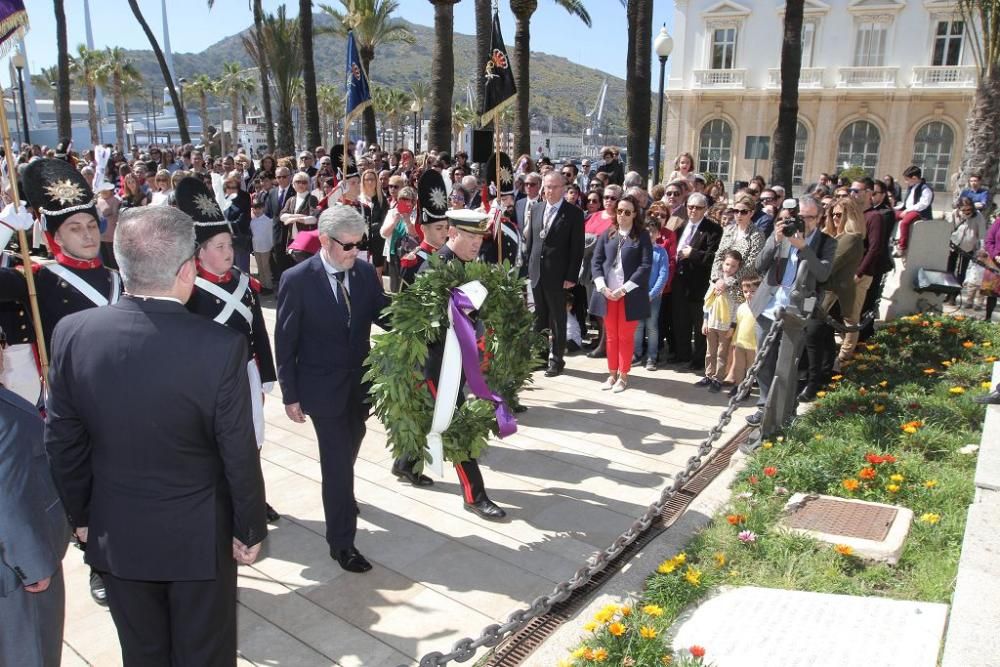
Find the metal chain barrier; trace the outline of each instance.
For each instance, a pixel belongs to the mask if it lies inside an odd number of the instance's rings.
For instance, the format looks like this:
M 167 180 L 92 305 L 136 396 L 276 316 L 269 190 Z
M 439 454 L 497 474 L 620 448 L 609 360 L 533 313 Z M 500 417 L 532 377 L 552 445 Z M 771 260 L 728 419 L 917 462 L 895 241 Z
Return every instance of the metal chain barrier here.
M 650 527 L 666 505 L 677 493 L 702 467 L 713 446 L 729 423 L 740 399 L 749 392 L 764 359 L 778 338 L 782 328 L 782 318 L 777 317 L 757 351 L 754 361 L 743 380 L 739 384 L 719 418 L 699 447 L 697 455 L 689 458 L 684 469 L 674 476 L 673 481 L 632 525 L 603 550 L 595 553 L 567 580 L 557 584 L 551 593 L 534 599 L 529 607 L 511 612 L 504 623 L 487 625 L 476 639 L 467 637 L 456 641 L 449 653 L 433 652 L 424 655 L 419 662 L 420 667 L 436 667 L 452 662 L 465 662 L 472 659 L 480 647 L 493 647 L 528 624 L 531 620 L 550 611 L 554 605 L 567 599 L 573 592 L 586 584 Z

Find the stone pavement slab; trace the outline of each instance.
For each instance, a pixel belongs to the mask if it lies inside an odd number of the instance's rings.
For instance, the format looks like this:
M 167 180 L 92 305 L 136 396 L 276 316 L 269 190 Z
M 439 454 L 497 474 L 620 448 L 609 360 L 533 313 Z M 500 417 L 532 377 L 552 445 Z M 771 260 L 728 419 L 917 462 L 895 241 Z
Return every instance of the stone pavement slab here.
M 942 604 L 750 587 L 727 588 L 705 601 L 672 627 L 675 647 L 703 646 L 707 651 L 705 660 L 719 667 L 840 667 L 848 665 L 935 667 L 947 617 L 947 605 Z
M 606 362 L 581 355 L 568 357 L 566 374 L 550 379 L 539 373 L 521 399 L 530 409 L 519 417 L 519 432 L 503 441 L 495 441 L 480 460 L 490 496 L 509 512 L 506 522 L 488 523 L 464 510 L 457 478 L 451 469 L 429 489 L 401 484 L 391 473 L 384 427 L 372 418 L 356 466 L 356 494 L 361 508 L 357 546 L 375 566 L 366 575 L 345 574 L 329 556 L 324 537 L 318 449 L 311 424 L 296 424 L 287 419 L 277 390 L 265 400 L 266 437 L 261 460 L 269 501 L 283 516 L 271 529 L 259 562 L 240 569 L 238 618 L 240 665 L 372 665 L 389 667 L 416 663 L 427 651 L 447 651 L 458 638 L 477 635 L 485 625 L 499 621 L 573 574 L 594 551 L 605 547 L 638 517 L 693 454 L 725 405 L 725 397 L 692 387 L 696 374 L 634 368 L 628 391 L 615 395 L 598 390 L 606 375 Z M 64 561 L 68 598 L 63 665 L 120 665 L 120 653 L 110 614 L 90 601 L 82 555 L 72 548 Z M 749 407 L 739 411 L 721 441 L 737 432 Z M 273 301 L 267 300 L 264 317 L 273 331 Z

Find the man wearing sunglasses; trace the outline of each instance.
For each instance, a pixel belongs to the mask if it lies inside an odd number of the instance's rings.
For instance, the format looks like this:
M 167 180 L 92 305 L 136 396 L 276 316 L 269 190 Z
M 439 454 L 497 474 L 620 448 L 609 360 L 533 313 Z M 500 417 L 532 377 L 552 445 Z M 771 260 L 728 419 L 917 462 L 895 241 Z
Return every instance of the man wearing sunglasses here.
M 358 258 L 359 246 L 368 228 L 362 215 L 349 206 L 334 206 L 319 215 L 320 252 L 285 272 L 278 291 L 275 336 L 275 355 L 286 414 L 294 423 L 305 423 L 307 415 L 311 420 L 318 440 L 322 480 L 322 496 L 329 553 L 345 571 L 363 573 L 372 567 L 354 546 L 358 509 L 354 492 L 354 464 L 366 431 L 365 422 L 369 413 L 367 382 L 363 382 L 364 362 L 370 350 L 371 326 L 377 322 L 385 328 L 382 311 L 389 303 L 373 266 Z

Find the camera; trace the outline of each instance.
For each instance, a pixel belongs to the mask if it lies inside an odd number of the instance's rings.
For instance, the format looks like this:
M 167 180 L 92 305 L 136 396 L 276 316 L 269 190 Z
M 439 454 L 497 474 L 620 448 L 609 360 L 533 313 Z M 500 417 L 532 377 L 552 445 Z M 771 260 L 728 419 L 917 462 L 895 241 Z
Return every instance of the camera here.
M 794 216 L 784 220 L 782 223 L 781 232 L 783 236 L 789 238 L 798 233 L 804 234 L 805 230 L 804 222 L 800 216 Z

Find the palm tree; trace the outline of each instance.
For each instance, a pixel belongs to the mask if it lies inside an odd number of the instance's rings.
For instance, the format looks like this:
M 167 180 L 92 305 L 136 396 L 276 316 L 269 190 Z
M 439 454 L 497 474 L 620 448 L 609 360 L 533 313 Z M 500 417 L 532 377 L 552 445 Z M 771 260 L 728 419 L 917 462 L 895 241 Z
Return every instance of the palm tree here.
M 216 82 L 206 74 L 202 73 L 197 75 L 190 81 L 186 84 L 186 88 L 189 92 L 198 96 L 202 133 L 202 145 L 209 146 L 210 138 L 208 132 L 208 95 L 216 93 Z
M 427 82 L 421 81 L 417 81 L 412 84 L 410 89 L 412 101 L 416 104 L 418 117 L 418 123 L 415 130 L 414 145 L 414 151 L 420 150 L 420 134 L 423 118 L 423 111 L 431 94 L 431 87 Z
M 958 5 L 964 20 L 977 67 L 977 86 L 969 114 L 958 183 L 966 184 L 971 173 L 980 171 L 983 184 L 990 190 L 991 196 L 996 187 L 1000 162 L 1000 11 L 995 0 L 959 0 Z
M 262 0 L 251 0 L 252 10 L 254 18 L 254 28 L 250 35 L 241 35 L 241 39 L 248 54 L 259 69 L 261 83 L 261 95 L 266 133 L 267 151 L 274 153 L 275 140 L 270 91 L 270 73 L 266 56 L 262 47 L 264 14 L 262 6 Z M 214 0 L 207 0 L 209 10 L 214 6 Z
M 454 108 L 452 116 L 452 124 L 451 131 L 453 138 L 453 142 L 452 155 L 462 149 L 462 135 L 467 125 L 474 124 L 478 116 L 476 112 L 473 108 L 466 105 L 457 104 Z
M 116 133 L 116 142 L 120 148 L 125 148 L 125 122 L 126 101 L 123 90 L 132 83 L 141 80 L 141 75 L 131 60 L 126 55 L 124 50 L 120 47 L 108 47 L 105 52 L 104 62 L 98 74 L 111 85 L 114 100 Z
M 54 99 L 58 130 L 60 138 L 72 136 L 72 122 L 70 112 L 71 89 L 70 84 L 70 70 L 65 10 L 63 0 L 54 0 L 54 9 L 56 22 L 57 44 L 57 77 L 52 80 L 57 82 L 58 90 L 60 94 Z
M 71 58 L 70 67 L 75 83 L 82 88 L 87 96 L 88 106 L 88 122 L 90 133 L 91 144 L 96 145 L 100 143 L 98 110 L 96 104 L 96 89 L 99 84 L 99 70 L 102 63 L 104 51 L 88 49 L 85 45 L 81 44 L 77 48 L 77 56 Z
M 395 19 L 391 16 L 398 8 L 399 4 L 398 0 L 339 0 L 342 7 L 342 11 L 325 4 L 320 4 L 321 11 L 333 19 L 333 26 L 314 31 L 316 35 L 332 34 L 342 36 L 353 30 L 362 65 L 370 80 L 372 72 L 371 65 L 377 47 L 382 44 L 398 42 L 408 44 L 414 44 L 416 40 L 412 33 L 399 19 Z M 363 128 L 365 140 L 370 143 L 375 141 L 375 113 L 370 107 L 363 112 Z
M 321 144 L 334 144 L 339 142 L 338 138 L 339 119 L 343 117 L 344 105 L 344 97 L 339 86 L 331 84 L 319 84 L 317 91 L 317 96 L 323 134 Z
M 232 136 L 231 145 L 235 151 L 239 138 L 237 126 L 241 117 L 240 112 L 240 105 L 247 95 L 255 92 L 255 85 L 254 81 L 241 66 L 238 62 L 224 62 L 222 74 L 219 79 L 215 81 L 215 92 L 222 97 L 228 96 L 231 108 Z
M 181 141 L 183 144 L 190 143 L 190 137 L 188 129 L 185 110 L 182 108 L 173 79 L 167 65 L 165 57 L 156 38 L 145 19 L 138 5 L 138 0 L 128 0 L 128 4 L 146 36 L 150 44 L 160 68 L 165 83 L 169 91 L 176 114 Z
M 516 153 L 530 153 L 530 101 L 529 97 L 530 87 L 530 20 L 538 5 L 538 0 L 510 0 L 510 8 L 516 19 L 515 50 L 517 97 L 515 123 L 515 131 Z M 591 20 L 581 0 L 553 0 L 572 15 L 578 17 L 590 28 Z
M 804 6 L 804 0 L 788 0 L 785 7 L 784 28 L 784 37 L 781 53 L 781 88 L 779 105 L 778 122 L 774 137 L 774 147 L 771 166 L 771 183 L 783 185 L 787 192 L 791 192 L 793 176 L 793 167 L 798 119 L 798 90 L 801 68 L 802 44 L 801 40 Z
M 387 107 L 387 116 L 389 124 L 393 129 L 393 151 L 399 147 L 399 141 L 402 131 L 402 121 L 406 116 L 409 111 L 411 103 L 411 99 L 409 95 L 403 91 L 395 89 L 390 89 Z
M 304 107 L 305 111 L 304 121 L 306 128 L 306 145 L 309 150 L 315 149 L 321 142 L 320 138 L 317 89 L 315 67 L 313 52 L 313 33 L 312 0 L 299 0 L 299 26 L 302 44 L 303 62 Z
M 300 36 L 296 19 L 287 19 L 285 5 L 280 5 L 275 15 L 269 14 L 264 18 L 261 32 L 262 36 L 262 53 L 270 67 L 271 74 L 274 80 L 278 111 L 278 127 L 277 148 L 280 155 L 292 155 L 294 151 L 294 142 L 291 111 L 294 99 L 295 79 L 301 75 L 302 67 L 302 58 Z M 244 36 L 243 45 L 249 50 L 248 41 Z
M 432 97 L 428 138 L 429 148 L 443 150 L 451 144 L 452 114 L 452 104 L 454 89 L 454 53 L 453 49 L 454 5 L 460 0 L 428 0 L 434 5 L 435 15 L 435 36 L 432 59 L 433 66 L 431 79 Z
M 376 118 L 376 128 L 381 127 L 382 131 L 381 138 L 378 137 L 378 133 L 376 130 L 376 138 L 383 148 L 387 149 L 385 138 L 386 136 L 387 124 L 386 117 L 388 105 L 389 89 L 382 86 L 374 86 L 371 90 L 371 107 Z
M 292 89 L 292 106 L 297 110 L 298 116 L 298 123 L 293 125 L 294 129 L 295 142 L 299 147 L 304 147 L 305 133 L 305 110 L 304 83 L 302 77 L 298 76 L 293 80 Z
M 482 73 L 482 69 L 490 56 L 490 52 L 492 32 L 492 0 L 474 0 L 475 21 L 476 27 L 476 51 L 477 55 L 476 68 L 476 84 L 477 106 L 481 108 L 485 94 L 485 86 L 486 80 Z
M 629 168 L 638 172 L 645 182 L 648 175 L 648 151 L 650 135 L 650 99 L 648 93 L 651 87 L 651 68 L 652 0 L 628 0 L 626 8 L 628 27 L 627 66 L 626 89 L 637 94 L 626 95 L 627 135 L 626 146 L 630 164 Z

